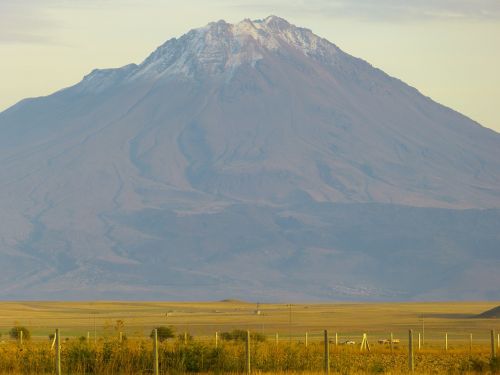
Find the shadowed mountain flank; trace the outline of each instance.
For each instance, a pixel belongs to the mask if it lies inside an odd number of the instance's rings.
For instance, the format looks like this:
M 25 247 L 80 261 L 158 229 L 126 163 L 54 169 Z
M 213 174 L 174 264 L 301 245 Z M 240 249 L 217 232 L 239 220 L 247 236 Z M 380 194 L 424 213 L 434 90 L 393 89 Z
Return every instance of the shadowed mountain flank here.
M 497 306 L 480 314 L 476 316 L 476 318 L 493 319 L 500 319 L 500 306 Z

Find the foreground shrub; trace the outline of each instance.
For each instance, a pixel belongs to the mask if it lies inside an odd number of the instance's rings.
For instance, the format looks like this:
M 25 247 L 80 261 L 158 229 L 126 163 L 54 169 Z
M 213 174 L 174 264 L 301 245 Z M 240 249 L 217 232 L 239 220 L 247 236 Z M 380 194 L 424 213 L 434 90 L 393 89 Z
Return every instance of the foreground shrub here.
M 236 329 L 229 332 L 222 332 L 221 334 L 221 338 L 226 341 L 246 341 L 247 337 L 247 331 L 243 330 Z M 259 333 L 253 332 L 251 334 L 251 340 L 254 341 L 259 342 L 263 342 L 266 340 L 265 336 Z
M 490 362 L 490 368 L 492 373 L 495 374 L 500 374 L 500 357 L 497 356 L 497 357 L 491 359 Z
M 9 332 L 9 336 L 13 339 L 19 339 L 21 335 L 21 331 L 22 332 L 23 340 L 29 340 L 31 337 L 30 331 L 25 327 L 23 326 L 14 326 Z
M 174 330 L 172 327 L 162 326 L 158 327 L 156 327 L 157 331 L 158 339 L 161 343 L 169 338 L 171 338 L 175 337 Z M 154 328 L 151 332 L 150 337 L 154 339 Z

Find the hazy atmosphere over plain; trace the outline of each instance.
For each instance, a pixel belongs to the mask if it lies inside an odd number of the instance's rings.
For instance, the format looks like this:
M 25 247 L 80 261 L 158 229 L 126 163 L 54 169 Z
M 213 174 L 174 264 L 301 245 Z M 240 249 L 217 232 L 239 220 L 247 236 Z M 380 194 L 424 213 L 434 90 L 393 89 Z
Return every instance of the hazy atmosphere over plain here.
M 185 1 L 87 0 L 25 0 L 21 1 L 1 0 L 0 8 L 0 111 L 24 98 L 45 95 L 75 83 L 94 68 L 115 67 L 142 61 L 149 52 L 168 39 L 217 19 L 235 22 L 248 17 L 254 19 L 277 13 L 298 25 L 311 28 L 317 34 L 327 38 L 347 52 L 365 59 L 386 72 L 407 82 L 435 100 L 459 111 L 488 127 L 500 131 L 500 117 L 497 104 L 500 98 L 500 3 L 495 0 L 431 0 L 409 2 L 394 0 L 285 1 L 281 0 L 259 1 L 212 1 L 190 0 Z

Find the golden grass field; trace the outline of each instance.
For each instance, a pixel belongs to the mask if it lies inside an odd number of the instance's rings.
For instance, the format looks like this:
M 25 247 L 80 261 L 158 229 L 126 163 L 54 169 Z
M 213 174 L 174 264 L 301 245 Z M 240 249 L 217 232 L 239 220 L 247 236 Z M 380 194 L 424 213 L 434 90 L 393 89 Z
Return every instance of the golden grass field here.
M 391 303 L 354 303 L 292 304 L 291 311 L 287 304 L 259 304 L 260 315 L 256 315 L 257 304 L 237 301 L 223 302 L 0 302 L 0 333 L 5 334 L 15 323 L 26 326 L 31 330 L 33 337 L 45 337 L 59 327 L 65 336 L 94 335 L 94 327 L 98 336 L 111 335 L 118 319 L 124 322 L 123 332 L 129 336 L 139 336 L 149 334 L 153 326 L 166 325 L 173 326 L 177 332 L 188 332 L 195 336 L 210 337 L 217 331 L 225 331 L 237 328 L 260 332 L 273 337 L 277 332 L 282 338 L 291 334 L 297 341 L 308 331 L 312 340 L 325 329 L 334 332 L 338 332 L 342 338 L 359 336 L 363 333 L 377 337 L 385 337 L 391 332 L 406 339 L 408 329 L 422 332 L 422 315 L 424 319 L 425 338 L 429 343 L 444 341 L 444 332 L 449 332 L 450 346 L 456 341 L 469 340 L 469 333 L 473 334 L 474 340 L 487 341 L 490 329 L 500 330 L 500 319 L 474 319 L 475 315 L 499 305 L 500 302 Z
M 331 369 L 334 374 L 362 374 L 375 373 L 398 374 L 407 373 L 408 349 L 408 329 L 414 329 L 416 374 L 456 374 L 497 373 L 499 363 L 491 363 L 490 329 L 500 332 L 500 319 L 477 319 L 476 315 L 499 305 L 499 302 L 393 303 L 366 303 L 292 304 L 256 304 L 237 301 L 219 302 L 0 302 L 0 374 L 48 374 L 53 372 L 55 353 L 47 336 L 57 328 L 61 330 L 63 342 L 62 347 L 63 373 L 86 374 L 152 374 L 152 340 L 148 337 L 153 327 L 172 326 L 179 335 L 188 332 L 195 340 L 186 343 L 181 339 L 172 339 L 159 345 L 160 373 L 241 373 L 245 371 L 245 346 L 243 342 L 220 342 L 215 348 L 215 333 L 239 329 L 263 334 L 268 338 L 264 343 L 253 342 L 251 351 L 254 373 L 283 373 L 320 374 L 322 370 L 324 354 L 323 341 L 323 329 L 329 330 L 331 345 Z M 32 334 L 32 339 L 22 345 L 8 337 L 8 331 L 15 325 L 26 326 Z M 391 351 L 389 346 L 378 344 L 376 340 L 389 337 L 390 333 L 402 341 Z M 372 352 L 360 352 L 359 345 L 362 333 L 367 333 Z M 336 332 L 341 343 L 349 338 L 357 343 L 351 346 L 333 344 Z M 425 344 L 419 351 L 417 337 L 423 330 L 422 321 L 425 326 Z M 448 351 L 444 349 L 444 334 L 448 332 Z M 119 343 L 119 331 L 128 339 Z M 470 334 L 473 334 L 473 348 L 469 347 Z M 307 331 L 309 346 L 304 344 Z M 280 340 L 274 340 L 277 332 Z

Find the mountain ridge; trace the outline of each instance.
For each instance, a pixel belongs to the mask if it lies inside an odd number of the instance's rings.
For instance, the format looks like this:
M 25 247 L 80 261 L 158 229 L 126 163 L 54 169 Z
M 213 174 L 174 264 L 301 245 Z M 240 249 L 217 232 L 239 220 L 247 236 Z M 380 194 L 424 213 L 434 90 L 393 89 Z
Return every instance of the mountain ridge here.
M 256 21 L 245 20 L 235 25 L 219 21 L 166 42 L 140 64 L 91 72 L 81 82 L 46 97 L 24 101 L 0 114 L 0 267 L 1 297 L 48 295 L 55 292 L 70 299 L 72 295 L 135 298 L 212 296 L 217 299 L 245 294 L 262 300 L 283 297 L 302 299 L 397 299 L 434 298 L 500 298 L 491 286 L 500 282 L 494 270 L 500 263 L 495 249 L 500 213 L 500 135 L 437 103 L 401 81 L 344 52 L 330 42 L 275 16 Z

